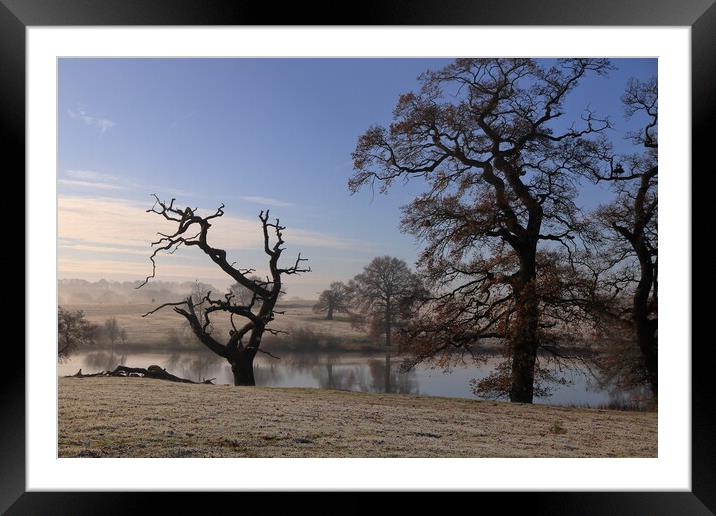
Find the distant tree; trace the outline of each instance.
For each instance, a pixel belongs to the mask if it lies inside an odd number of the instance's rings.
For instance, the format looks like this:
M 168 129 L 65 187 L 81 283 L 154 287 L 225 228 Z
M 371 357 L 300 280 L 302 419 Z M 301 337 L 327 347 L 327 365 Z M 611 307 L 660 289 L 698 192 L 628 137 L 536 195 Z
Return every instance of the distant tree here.
M 265 280 L 250 279 L 254 269 L 235 267 L 234 263 L 228 261 L 226 251 L 211 245 L 208 240 L 208 234 L 214 220 L 224 215 L 223 204 L 212 214 L 205 216 L 199 215 L 196 209 L 175 207 L 173 198 L 169 204 L 164 202 L 155 195 L 155 204 L 148 212 L 158 214 L 166 220 L 176 223 L 177 228 L 172 234 L 160 234 L 161 238 L 152 244 L 155 249 L 150 256 L 153 271 L 138 288 L 148 283 L 155 276 L 156 270 L 155 258 L 160 251 L 173 252 L 181 246 L 198 248 L 235 282 L 252 292 L 250 302 L 241 304 L 229 290 L 222 299 L 212 298 L 210 291 L 197 303 L 190 294 L 184 301 L 165 303 L 143 315 L 147 316 L 169 305 L 187 320 L 199 341 L 216 354 L 226 359 L 231 366 L 235 385 L 255 385 L 253 366 L 254 357 L 260 350 L 261 341 L 265 332 L 275 334 L 280 332 L 267 327 L 277 314 L 274 308 L 281 292 L 284 276 L 309 272 L 311 268 L 302 268 L 301 263 L 307 260 L 299 255 L 292 266 L 281 267 L 278 262 L 284 250 L 283 230 L 286 226 L 281 226 L 278 219 L 269 223 L 269 211 L 259 213 L 264 244 L 263 249 L 268 258 L 269 277 Z M 229 316 L 232 327 L 224 344 L 218 340 L 211 326 L 211 316 L 217 312 Z M 237 326 L 234 317 L 244 318 L 244 323 Z
M 192 286 L 191 295 L 193 301 L 196 304 L 200 303 L 203 298 L 214 288 L 210 285 L 199 281 L 195 281 Z
M 203 318 L 203 311 L 206 307 L 202 302 L 208 294 L 210 294 L 213 289 L 211 285 L 196 280 L 191 286 L 190 296 L 197 312 L 197 315 L 201 321 Z M 183 329 L 191 331 L 191 325 L 189 321 L 185 320 L 184 322 L 185 328 Z M 210 324 L 207 330 L 212 331 L 214 326 Z
M 353 155 L 354 174 L 348 182 L 351 192 L 378 183 L 383 193 L 394 181 L 417 178 L 426 184 L 426 191 L 403 208 L 402 228 L 426 243 L 417 268 L 440 294 L 432 302 L 432 308 L 404 339 L 407 346 L 412 341 L 420 360 L 472 351 L 484 341 L 496 338 L 503 342 L 506 362 L 490 387 L 501 386 L 512 402 L 533 402 L 538 354 L 548 327 L 538 289 L 541 271 L 538 265 L 540 251 L 560 246 L 572 253 L 575 244 L 573 237 L 580 225 L 575 184 L 581 173 L 579 159 L 582 147 L 610 125 L 588 110 L 576 121 L 565 120 L 567 99 L 582 79 L 590 75 L 603 75 L 612 67 L 606 59 L 561 59 L 546 67 L 531 59 L 485 59 L 459 59 L 442 69 L 421 75 L 421 91 L 405 93 L 399 98 L 389 127 L 371 127 L 360 137 Z
M 110 360 L 111 364 L 110 367 L 114 367 L 114 357 L 115 345 L 120 341 L 124 344 L 126 344 L 127 338 L 126 330 L 120 326 L 116 318 L 112 317 L 107 319 L 101 328 L 98 328 L 98 332 L 109 342 L 111 351 Z
M 321 292 L 318 301 L 313 307 L 314 313 L 326 313 L 325 320 L 332 320 L 334 312 L 338 312 L 349 313 L 350 309 L 350 293 L 348 288 L 343 282 L 334 282 L 330 284 L 330 288 Z
M 77 349 L 95 344 L 96 327 L 87 320 L 83 311 L 79 310 L 75 311 L 69 311 L 60 306 L 58 308 L 58 359 L 62 360 L 66 359 Z
M 253 292 L 248 288 L 235 281 L 229 288 L 229 290 L 235 298 L 236 302 L 240 304 L 248 305 L 253 298 Z M 255 274 L 253 274 L 247 277 L 252 281 L 261 283 L 259 282 L 267 281 L 266 277 L 265 279 Z M 278 300 L 281 300 L 285 295 L 285 290 L 282 290 L 278 296 Z M 255 301 L 257 304 L 257 308 L 261 302 L 260 298 Z
M 391 345 L 391 337 L 398 326 L 409 317 L 417 303 L 425 296 L 425 290 L 419 277 L 410 270 L 405 261 L 389 256 L 375 257 L 364 269 L 362 273 L 358 274 L 349 282 L 348 289 L 351 303 L 361 317 L 361 321 L 368 324 L 374 334 L 384 334 L 386 347 Z
M 111 317 L 106 320 L 102 328 L 104 336 L 106 337 L 110 344 L 113 349 L 116 342 L 120 340 L 123 332 L 123 328 L 121 328 L 115 317 Z

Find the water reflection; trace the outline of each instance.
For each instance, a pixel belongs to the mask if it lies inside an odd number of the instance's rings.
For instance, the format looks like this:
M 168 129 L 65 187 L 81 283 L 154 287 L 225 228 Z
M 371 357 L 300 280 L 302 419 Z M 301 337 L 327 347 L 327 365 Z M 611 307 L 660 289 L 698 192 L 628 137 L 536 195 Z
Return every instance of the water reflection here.
M 216 371 L 220 371 L 222 365 L 228 366 L 227 362 L 221 357 L 209 352 L 203 351 L 194 353 L 178 352 L 170 354 L 162 366 L 176 375 L 185 378 L 200 382 L 209 379 L 218 379 Z
M 409 393 L 415 394 L 419 393 L 415 371 L 404 373 L 391 363 L 392 359 L 390 355 L 386 355 L 382 358 L 328 354 L 301 353 L 282 356 L 280 360 L 268 358 L 257 360 L 255 371 L 257 386 L 306 386 L 342 390 L 352 390 L 366 392 Z
M 115 353 L 108 351 L 87 353 L 82 367 L 84 373 L 114 370 L 118 365 L 123 365 L 127 360 L 127 353 Z
M 449 375 L 440 370 L 421 366 L 404 373 L 399 368 L 401 357 L 394 355 L 377 355 L 326 353 L 296 353 L 281 355 L 280 361 L 260 353 L 255 360 L 255 376 L 257 385 L 276 387 L 307 387 L 381 393 L 421 394 L 426 395 L 468 398 L 475 398 L 470 386 L 470 380 L 488 375 L 500 359 L 487 358 L 481 366 L 454 367 Z M 206 350 L 191 352 L 118 353 L 102 352 L 79 353 L 57 366 L 59 375 L 73 375 L 80 367 L 85 374 L 112 369 L 120 364 L 132 367 L 147 367 L 155 363 L 178 376 L 196 381 L 215 378 L 215 384 L 231 384 L 233 379 L 229 365 L 226 360 Z M 588 375 L 576 363 L 571 371 L 563 371 L 571 380 L 565 384 L 555 384 L 549 397 L 535 399 L 535 402 L 563 405 L 600 406 L 625 403 L 633 405 L 634 394 L 590 380 Z
M 387 353 L 383 359 L 373 358 L 363 359 L 355 363 L 346 363 L 333 355 L 327 355 L 323 357 L 314 357 L 313 362 L 305 356 L 300 360 L 305 368 L 307 361 L 311 373 L 318 383 L 319 388 L 353 390 L 365 392 L 400 393 L 418 394 L 418 388 L 415 378 L 415 371 L 401 372 L 391 364 L 391 356 Z

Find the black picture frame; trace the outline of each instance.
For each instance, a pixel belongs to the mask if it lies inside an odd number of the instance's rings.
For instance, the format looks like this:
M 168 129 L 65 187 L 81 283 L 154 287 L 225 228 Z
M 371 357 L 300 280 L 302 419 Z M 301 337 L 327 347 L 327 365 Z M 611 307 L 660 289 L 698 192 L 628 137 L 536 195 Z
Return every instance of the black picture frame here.
M 509 25 L 691 26 L 692 91 L 692 169 L 712 170 L 713 164 L 706 159 L 711 139 L 710 125 L 716 118 L 716 0 L 603 0 L 594 3 L 577 0 L 517 0 L 367 1 L 344 6 L 342 11 L 329 2 L 285 3 L 279 8 L 269 3 L 221 0 L 0 0 L 0 115 L 4 152 L 17 171 L 25 168 L 25 29 L 30 26 L 101 25 Z M 470 493 L 469 497 L 479 497 L 477 502 L 494 501 L 507 509 L 522 506 L 533 514 L 711 514 L 716 512 L 716 429 L 710 379 L 712 375 L 708 341 L 692 347 L 692 488 L 691 492 L 515 493 Z M 0 396 L 0 510 L 12 514 L 120 514 L 142 512 L 158 500 L 164 512 L 184 513 L 188 508 L 186 493 L 157 494 L 51 492 L 25 492 L 25 356 L 22 347 L 6 345 L 10 367 L 2 369 Z M 350 494 L 351 501 L 343 500 L 340 512 L 363 512 L 377 507 L 374 494 Z M 239 496 L 246 508 L 259 501 L 260 494 L 230 493 L 215 495 L 231 506 Z M 406 512 L 424 504 L 422 494 L 414 494 L 401 505 Z M 272 504 L 284 503 L 285 497 L 272 495 Z M 468 507 L 476 507 L 475 499 L 469 501 Z M 26 279 L 33 271 L 25 269 Z

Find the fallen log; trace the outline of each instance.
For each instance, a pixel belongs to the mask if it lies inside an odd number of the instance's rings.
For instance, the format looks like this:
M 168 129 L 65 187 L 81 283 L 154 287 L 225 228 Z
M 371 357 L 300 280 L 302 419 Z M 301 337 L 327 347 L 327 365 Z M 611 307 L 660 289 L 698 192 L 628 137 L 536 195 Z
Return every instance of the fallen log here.
M 69 376 L 74 378 L 97 377 L 140 377 L 158 379 L 182 383 L 200 384 L 209 384 L 213 385 L 213 379 L 199 382 L 179 377 L 168 372 L 164 369 L 156 365 L 152 365 L 147 368 L 136 368 L 119 365 L 112 371 L 102 371 L 97 373 L 83 374 L 81 368 L 76 374 Z
M 104 371 L 103 371 L 96 373 L 87 374 L 83 374 L 81 368 L 75 375 L 71 375 L 71 377 L 93 377 L 104 376 L 108 376 L 108 372 Z
M 139 368 L 131 368 L 119 365 L 115 369 L 110 375 L 127 376 L 132 373 L 138 373 L 142 375 L 146 378 L 151 378 L 160 379 L 183 383 L 198 383 L 191 380 L 178 377 L 155 365 L 150 365 L 147 369 Z

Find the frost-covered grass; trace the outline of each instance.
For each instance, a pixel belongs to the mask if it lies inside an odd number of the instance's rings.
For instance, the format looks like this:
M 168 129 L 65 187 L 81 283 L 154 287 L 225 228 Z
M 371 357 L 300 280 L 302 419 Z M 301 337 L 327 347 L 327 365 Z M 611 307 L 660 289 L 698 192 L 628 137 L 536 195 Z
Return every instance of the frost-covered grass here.
M 181 384 L 158 380 L 131 378 L 59 378 L 59 457 L 657 457 L 657 414 L 514 404 L 509 403 L 393 394 L 380 394 L 296 388 L 260 388 Z

